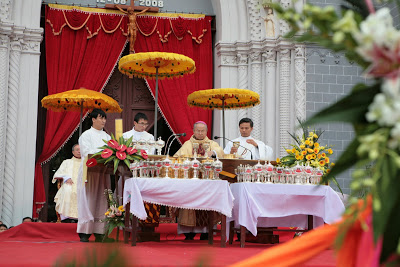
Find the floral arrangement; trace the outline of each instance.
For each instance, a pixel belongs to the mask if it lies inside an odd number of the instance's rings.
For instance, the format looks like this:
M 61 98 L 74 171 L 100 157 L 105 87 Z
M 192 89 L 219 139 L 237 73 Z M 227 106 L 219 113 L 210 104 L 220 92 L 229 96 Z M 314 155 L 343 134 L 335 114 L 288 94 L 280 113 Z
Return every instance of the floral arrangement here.
M 364 222 L 364 231 L 370 226 L 373 232 L 373 237 L 378 263 L 386 263 L 394 258 L 400 263 L 400 218 L 399 214 L 400 196 L 400 40 L 400 31 L 393 26 L 393 21 L 390 11 L 386 6 L 376 11 L 372 0 L 344 0 L 342 6 L 342 13 L 338 14 L 332 6 L 322 8 L 308 4 L 304 5 L 300 12 L 293 7 L 286 9 L 277 4 L 270 3 L 282 19 L 289 23 L 291 30 L 287 37 L 298 42 L 313 42 L 337 52 L 343 52 L 349 61 L 357 63 L 364 71 L 364 75 L 368 78 L 368 82 L 355 85 L 349 95 L 321 111 L 304 123 L 310 125 L 323 122 L 336 121 L 351 123 L 355 130 L 355 137 L 342 154 L 329 174 L 325 176 L 326 182 L 350 167 L 356 166 L 351 184 L 352 194 L 351 202 L 355 203 L 359 192 L 365 190 L 370 192 L 367 197 L 371 199 L 372 211 L 371 218 Z M 355 222 L 363 211 L 362 209 L 348 209 L 346 218 Z M 399 14 L 400 0 L 391 6 L 396 7 Z M 345 232 L 351 223 L 343 223 Z
M 93 167 L 99 163 L 108 164 L 109 162 L 113 162 L 114 170 L 114 175 L 117 169 L 120 162 L 124 162 L 129 168 L 132 161 L 138 161 L 149 158 L 145 150 L 141 149 L 138 150 L 131 146 L 132 141 L 132 137 L 126 140 L 122 137 L 119 138 L 119 143 L 116 139 L 112 133 L 110 141 L 103 140 L 106 145 L 100 147 L 101 151 L 96 153 L 87 161 L 86 165 L 89 167 Z
M 111 189 L 105 189 L 104 193 L 108 203 L 108 208 L 106 212 L 105 213 L 106 218 L 102 221 L 107 223 L 106 224 L 106 236 L 107 236 L 112 232 L 114 228 L 118 227 L 117 230 L 117 239 L 118 241 L 119 233 L 119 227 L 123 227 L 125 226 L 124 222 L 125 218 L 125 210 L 122 205 L 118 207 L 118 203 Z
M 277 160 L 280 166 L 291 167 L 297 164 L 304 165 L 304 166 L 308 165 L 312 167 L 322 169 L 325 175 L 330 172 L 330 168 L 334 166 L 334 163 L 330 162 L 330 157 L 333 153 L 332 147 L 328 146 L 322 146 L 317 142 L 323 132 L 313 131 L 309 131 L 303 130 L 303 135 L 300 137 L 291 135 L 296 143 L 291 145 L 292 149 L 285 149 L 288 155 L 281 158 Z

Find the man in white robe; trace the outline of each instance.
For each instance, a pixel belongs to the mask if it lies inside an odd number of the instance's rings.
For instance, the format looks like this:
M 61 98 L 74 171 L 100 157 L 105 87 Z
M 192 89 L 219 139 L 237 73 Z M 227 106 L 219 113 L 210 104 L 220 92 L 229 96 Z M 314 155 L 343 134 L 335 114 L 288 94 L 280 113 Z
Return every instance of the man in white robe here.
M 101 242 L 103 240 L 105 231 L 105 223 L 101 221 L 105 219 L 105 213 L 108 208 L 107 200 L 104 194 L 104 189 L 111 189 L 110 178 L 109 174 L 99 173 L 88 173 L 86 181 L 83 178 L 83 172 L 85 160 L 89 154 L 93 154 L 102 150 L 98 147 L 105 145 L 103 140 L 107 141 L 112 138 L 103 129 L 106 122 L 106 116 L 105 112 L 99 109 L 95 109 L 88 115 L 92 122 L 92 127 L 80 135 L 79 142 L 82 159 L 79 173 L 77 186 L 78 192 L 78 220 L 77 233 L 79 234 L 81 242 L 89 242 L 89 238 L 93 232 L 97 242 Z M 111 241 L 110 239 L 106 239 L 106 241 Z
M 145 140 L 147 140 L 145 141 L 154 140 L 154 136 L 146 131 L 145 130 L 149 124 L 147 116 L 143 113 L 140 113 L 140 112 L 135 115 L 134 120 L 134 126 L 131 130 L 124 133 L 123 132 L 123 136 L 126 140 L 133 136 L 133 141 Z M 140 149 L 145 149 L 148 155 L 154 155 L 155 151 L 155 148 L 149 149 L 147 146 L 146 149 L 141 147 L 139 145 L 135 146 Z
M 236 153 L 240 157 L 250 160 L 250 159 L 259 160 L 259 159 L 266 160 L 273 160 L 273 149 L 266 145 L 262 141 L 254 139 L 251 135 L 253 128 L 253 121 L 249 118 L 244 118 L 239 121 L 239 128 L 241 136 L 235 139 L 228 143 L 224 149 L 224 154 L 232 154 Z M 236 148 L 233 144 L 233 142 L 240 142 L 240 146 Z
M 62 184 L 60 188 L 55 196 L 54 200 L 56 204 L 55 209 L 60 216 L 61 222 L 66 223 L 73 222 L 77 221 L 78 216 L 77 197 L 77 182 L 80 164 L 81 164 L 81 159 L 80 148 L 78 144 L 75 144 L 72 148 L 73 158 L 64 160 L 56 172 L 53 177 L 52 183 L 54 183 L 58 180 L 60 180 Z

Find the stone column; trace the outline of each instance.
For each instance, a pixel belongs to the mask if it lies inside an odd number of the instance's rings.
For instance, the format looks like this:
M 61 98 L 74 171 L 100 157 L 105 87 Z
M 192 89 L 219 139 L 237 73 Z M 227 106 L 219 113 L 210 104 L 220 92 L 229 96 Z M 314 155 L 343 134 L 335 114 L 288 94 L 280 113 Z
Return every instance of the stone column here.
M 291 53 L 290 49 L 284 47 L 279 51 L 280 55 L 280 67 L 279 90 L 279 133 L 280 137 L 279 152 L 277 150 L 277 156 L 281 157 L 286 154 L 285 148 L 289 147 L 290 141 L 288 132 L 290 132 L 290 118 L 291 114 L 290 103 L 290 71 L 291 57 Z
M 295 48 L 294 70 L 295 100 L 295 114 L 296 120 L 295 124 L 297 125 L 297 118 L 303 122 L 306 118 L 306 84 L 305 61 L 305 45 L 296 45 Z M 301 136 L 303 133 L 301 128 L 296 128 L 296 135 Z
M 273 48 L 269 48 L 261 55 L 264 59 L 265 65 L 265 85 L 264 89 L 265 93 L 261 102 L 265 104 L 263 104 L 264 110 L 263 115 L 265 123 L 262 126 L 262 140 L 268 145 L 272 147 L 276 154 L 277 145 L 279 140 L 276 140 L 276 109 L 277 108 L 276 101 L 276 70 L 277 66 L 276 57 L 276 52 Z
M 17 137 L 18 111 L 19 91 L 20 69 L 20 61 L 22 45 L 21 44 L 21 36 L 22 30 L 14 28 L 14 33 L 10 38 L 9 75 L 8 91 L 7 112 L 6 145 L 5 154 L 5 168 L 2 213 L 2 217 L 6 221 L 11 222 L 14 209 L 14 190 L 16 166 L 17 158 L 16 159 Z M 21 30 L 18 34 L 15 34 L 15 30 Z
M 238 88 L 241 89 L 247 89 L 248 87 L 248 54 L 239 53 L 237 54 L 238 70 Z M 239 109 L 238 112 L 238 116 L 236 125 L 238 125 L 239 120 L 243 118 L 247 117 L 247 109 Z
M 251 90 L 259 94 L 261 99 L 263 99 L 263 95 L 261 74 L 262 70 L 261 53 L 259 52 L 253 52 L 250 54 L 251 60 Z M 251 116 L 255 126 L 252 132 L 252 136 L 257 139 L 261 139 L 261 126 L 263 122 L 262 117 L 262 104 L 257 105 L 257 106 L 250 108 Z

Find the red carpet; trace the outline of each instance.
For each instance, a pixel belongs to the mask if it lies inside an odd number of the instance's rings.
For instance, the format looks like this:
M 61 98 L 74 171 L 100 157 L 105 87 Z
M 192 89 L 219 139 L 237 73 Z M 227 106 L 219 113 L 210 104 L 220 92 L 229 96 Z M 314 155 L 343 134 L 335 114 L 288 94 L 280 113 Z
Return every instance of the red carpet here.
M 227 244 L 226 248 L 219 248 L 219 236 L 215 237 L 213 246 L 208 246 L 207 241 L 196 240 L 192 241 L 184 241 L 184 235 L 176 235 L 176 224 L 162 224 L 156 230 L 161 233 L 161 242 L 148 242 L 138 243 L 135 248 L 122 242 L 122 233 L 118 244 L 96 244 L 92 235 L 90 243 L 81 243 L 76 232 L 76 224 L 34 223 L 24 223 L 0 234 L 0 250 L 1 266 L 53 266 L 57 262 L 61 263 L 60 266 L 73 261 L 85 263 L 96 258 L 99 263 L 113 252 L 121 253 L 114 261 L 117 267 L 122 263 L 115 262 L 118 259 L 125 259 L 126 266 L 190 266 L 202 264 L 206 266 L 225 266 L 254 255 L 274 245 L 247 243 L 245 248 L 240 248 L 238 241 L 231 245 Z M 328 250 L 316 257 L 303 266 L 335 266 L 334 251 Z M 293 233 L 280 232 L 280 241 L 284 242 L 292 238 Z

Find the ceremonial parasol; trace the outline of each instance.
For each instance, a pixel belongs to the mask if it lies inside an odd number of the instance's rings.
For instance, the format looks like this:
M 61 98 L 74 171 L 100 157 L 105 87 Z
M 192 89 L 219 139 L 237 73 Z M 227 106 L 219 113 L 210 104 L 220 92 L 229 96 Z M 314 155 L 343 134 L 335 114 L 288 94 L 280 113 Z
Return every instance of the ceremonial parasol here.
M 220 89 L 214 89 L 202 90 L 196 91 L 190 94 L 187 98 L 187 102 L 189 106 L 198 107 L 206 109 L 222 109 L 223 119 L 223 135 L 224 139 L 223 142 L 225 147 L 225 128 L 224 109 L 240 109 L 252 107 L 256 105 L 260 104 L 259 94 L 247 89 L 225 88 Z
M 82 88 L 81 89 L 71 90 L 55 94 L 49 95 L 45 97 L 41 100 L 42 106 L 47 109 L 58 112 L 67 111 L 80 111 L 80 116 L 79 137 L 82 132 L 82 122 L 83 110 L 95 109 L 96 108 L 101 109 L 106 112 L 113 113 L 121 113 L 122 110 L 116 101 L 112 98 L 102 93 Z
M 157 120 L 158 98 L 158 79 L 178 77 L 187 74 L 194 73 L 196 69 L 194 61 L 190 58 L 181 54 L 162 52 L 145 52 L 141 53 L 130 54 L 121 58 L 119 62 L 119 69 L 121 73 L 128 75 L 131 79 L 134 75 L 139 78 L 143 78 L 156 79 L 155 102 L 154 138 L 157 139 Z

